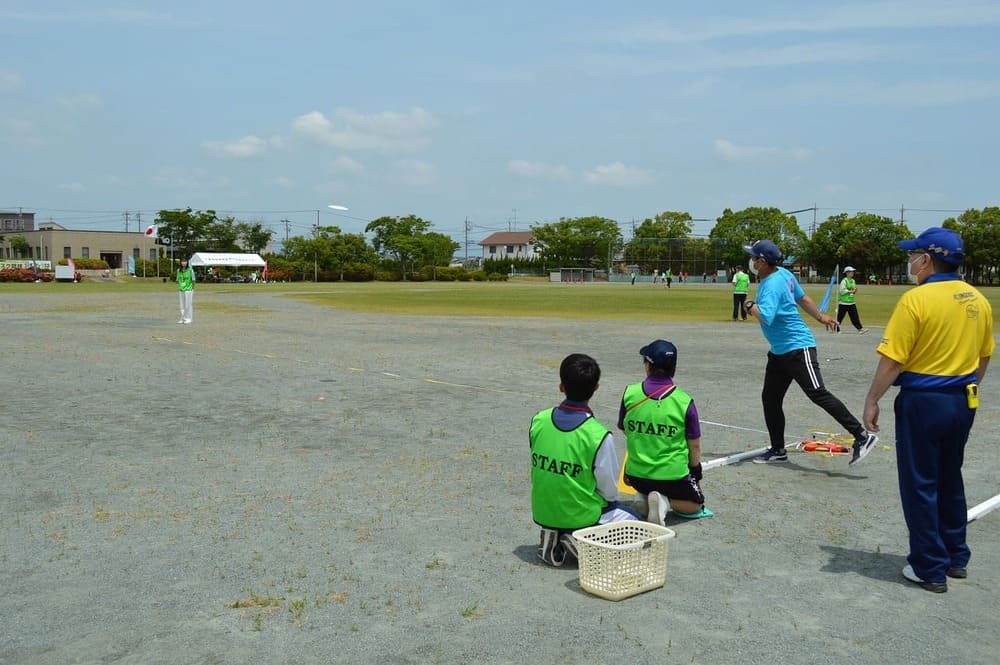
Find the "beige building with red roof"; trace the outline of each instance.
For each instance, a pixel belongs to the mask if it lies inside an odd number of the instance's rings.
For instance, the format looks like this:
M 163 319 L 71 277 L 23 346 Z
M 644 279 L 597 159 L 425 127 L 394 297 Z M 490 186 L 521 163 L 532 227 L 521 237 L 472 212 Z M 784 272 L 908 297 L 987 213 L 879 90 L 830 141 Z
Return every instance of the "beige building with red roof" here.
M 496 232 L 479 242 L 483 249 L 483 260 L 498 259 L 532 259 L 538 256 L 531 242 L 534 236 L 533 231 L 510 231 L 506 232 Z

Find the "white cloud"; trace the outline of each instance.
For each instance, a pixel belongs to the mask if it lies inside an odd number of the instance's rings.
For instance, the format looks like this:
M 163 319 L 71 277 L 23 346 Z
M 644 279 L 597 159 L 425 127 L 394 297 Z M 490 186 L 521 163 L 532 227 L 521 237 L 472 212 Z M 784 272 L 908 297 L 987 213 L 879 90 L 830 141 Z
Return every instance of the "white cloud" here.
M 67 183 L 61 184 L 57 187 L 61 190 L 73 192 L 81 192 L 85 191 L 85 187 L 80 183 L 75 182 L 71 183 Z
M 915 81 L 881 88 L 871 92 L 865 101 L 880 104 L 935 106 L 974 102 L 1000 97 L 1000 81 L 973 81 L 931 80 L 929 81 Z
M 724 159 L 732 162 L 755 161 L 803 161 L 809 159 L 812 153 L 808 149 L 798 148 L 784 149 L 775 147 L 741 146 L 724 139 L 715 139 L 714 145 L 715 152 Z
M 246 158 L 255 156 L 263 152 L 267 145 L 267 142 L 255 136 L 249 135 L 234 141 L 224 142 L 203 142 L 202 146 L 207 150 L 216 154 L 230 157 L 241 158 Z
M 573 175 L 570 169 L 563 165 L 553 165 L 540 162 L 531 162 L 523 160 L 511 160 L 508 164 L 508 172 L 525 177 L 539 178 L 548 180 L 565 181 L 569 181 L 573 179 Z
M 425 186 L 433 184 L 437 181 L 437 172 L 433 165 L 417 160 L 401 160 L 394 163 L 395 173 L 395 179 L 401 184 L 406 186 L 415 187 Z
M 602 165 L 584 173 L 583 181 L 589 185 L 610 186 L 626 188 L 637 188 L 651 184 L 656 180 L 652 173 L 635 167 L 629 167 L 620 162 L 615 162 L 610 164 Z
M 207 172 L 203 169 L 190 170 L 181 168 L 169 167 L 162 167 L 156 175 L 152 176 L 151 180 L 154 185 L 165 189 L 178 190 L 185 190 L 201 192 L 216 189 L 228 188 L 232 183 L 231 179 L 227 176 Z
M 336 173 L 361 174 L 365 172 L 365 167 L 360 163 L 346 155 L 341 155 L 331 163 L 331 170 Z
M 817 42 L 776 47 L 743 49 L 731 52 L 708 55 L 681 63 L 679 68 L 704 69 L 752 68 L 761 67 L 777 67 L 825 63 L 849 63 L 885 60 L 891 54 L 899 50 L 898 47 L 881 44 L 869 44 L 841 41 Z
M 19 92 L 23 89 L 23 81 L 20 75 L 15 71 L 0 69 L 0 94 L 11 94 Z
M 366 150 L 387 153 L 414 152 L 428 148 L 431 142 L 429 134 L 439 123 L 433 115 L 421 108 L 415 108 L 406 113 L 384 112 L 372 115 L 364 115 L 350 109 L 337 109 L 330 118 L 317 110 L 295 118 L 292 123 L 293 132 L 307 140 L 344 150 Z
M 65 108 L 73 111 L 91 108 L 99 108 L 103 106 L 103 100 L 97 93 L 78 93 L 77 94 L 66 96 L 56 98 L 56 103 Z
M 1000 6 L 992 2 L 964 2 L 942 3 L 935 0 L 910 0 L 891 2 L 863 3 L 815 9 L 807 4 L 801 5 L 798 14 L 793 16 L 784 15 L 779 18 L 761 17 L 754 18 L 707 16 L 689 24 L 651 21 L 635 27 L 612 33 L 613 39 L 631 42 L 676 43 L 680 44 L 789 33 L 825 33 L 854 30 L 910 30 L 927 28 L 976 27 L 1000 24 Z

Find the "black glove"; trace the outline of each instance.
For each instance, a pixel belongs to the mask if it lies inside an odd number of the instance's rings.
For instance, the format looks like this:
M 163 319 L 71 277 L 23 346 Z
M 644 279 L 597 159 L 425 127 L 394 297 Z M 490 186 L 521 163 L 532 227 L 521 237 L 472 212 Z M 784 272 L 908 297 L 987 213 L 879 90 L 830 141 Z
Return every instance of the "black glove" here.
M 689 466 L 689 472 L 691 476 L 696 482 L 700 482 L 703 477 L 703 471 L 702 464 L 700 463 L 693 466 Z

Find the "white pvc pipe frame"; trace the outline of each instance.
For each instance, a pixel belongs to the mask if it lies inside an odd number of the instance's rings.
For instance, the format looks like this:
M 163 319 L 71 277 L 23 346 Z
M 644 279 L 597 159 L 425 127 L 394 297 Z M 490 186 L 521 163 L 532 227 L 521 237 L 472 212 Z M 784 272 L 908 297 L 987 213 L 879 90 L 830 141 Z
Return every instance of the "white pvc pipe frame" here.
M 728 465 L 761 455 L 767 451 L 770 447 L 765 447 L 757 449 L 735 454 L 720 458 L 713 459 L 703 463 L 703 470 L 708 470 L 714 468 Z M 970 523 L 996 509 L 1000 506 L 1000 493 L 987 500 L 969 509 L 967 515 L 967 523 Z

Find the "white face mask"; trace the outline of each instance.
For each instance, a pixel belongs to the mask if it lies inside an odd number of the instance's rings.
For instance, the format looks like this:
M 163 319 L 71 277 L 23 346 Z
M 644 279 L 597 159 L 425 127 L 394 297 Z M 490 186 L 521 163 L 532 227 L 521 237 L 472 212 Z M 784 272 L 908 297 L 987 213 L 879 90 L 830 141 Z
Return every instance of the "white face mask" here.
M 759 272 L 755 266 L 755 258 L 751 257 L 748 262 L 748 266 L 749 270 L 754 276 L 758 276 Z
M 914 284 L 919 283 L 919 275 L 922 270 L 918 270 L 915 274 L 913 271 L 913 267 L 916 262 L 920 260 L 920 258 L 925 254 L 917 254 L 913 260 L 908 261 L 908 278 L 909 282 Z

